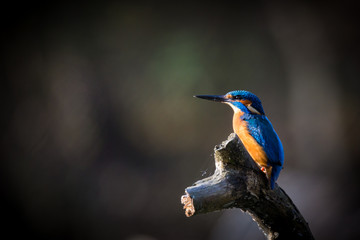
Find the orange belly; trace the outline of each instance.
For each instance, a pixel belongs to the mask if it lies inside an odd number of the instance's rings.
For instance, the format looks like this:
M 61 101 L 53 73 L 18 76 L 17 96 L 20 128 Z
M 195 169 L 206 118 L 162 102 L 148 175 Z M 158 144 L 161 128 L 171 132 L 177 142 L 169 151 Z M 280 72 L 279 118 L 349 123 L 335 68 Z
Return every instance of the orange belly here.
M 247 126 L 247 122 L 243 120 L 241 120 L 241 117 L 243 113 L 241 111 L 237 111 L 234 115 L 233 120 L 233 127 L 234 131 L 237 135 L 252 158 L 259 166 L 264 167 L 265 167 L 267 175 L 271 174 L 271 168 L 267 163 L 267 159 L 265 151 L 263 149 L 257 142 L 250 134 Z

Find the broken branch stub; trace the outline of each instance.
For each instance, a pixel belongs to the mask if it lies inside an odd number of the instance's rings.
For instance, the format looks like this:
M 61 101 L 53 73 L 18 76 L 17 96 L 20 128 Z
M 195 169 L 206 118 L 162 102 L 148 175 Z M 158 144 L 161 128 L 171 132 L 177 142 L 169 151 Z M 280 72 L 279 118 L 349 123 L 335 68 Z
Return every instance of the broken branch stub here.
M 187 217 L 202 213 L 206 213 L 229 208 L 239 208 L 251 215 L 253 219 L 260 227 L 268 239 L 314 239 L 308 225 L 292 201 L 282 189 L 276 185 L 273 191 L 270 189 L 268 181 L 265 175 L 251 158 L 236 135 L 232 132 L 226 141 L 215 147 L 214 152 L 216 170 L 212 176 L 195 182 L 194 185 L 186 188 L 185 193 L 181 198 L 181 203 L 184 204 L 185 213 Z

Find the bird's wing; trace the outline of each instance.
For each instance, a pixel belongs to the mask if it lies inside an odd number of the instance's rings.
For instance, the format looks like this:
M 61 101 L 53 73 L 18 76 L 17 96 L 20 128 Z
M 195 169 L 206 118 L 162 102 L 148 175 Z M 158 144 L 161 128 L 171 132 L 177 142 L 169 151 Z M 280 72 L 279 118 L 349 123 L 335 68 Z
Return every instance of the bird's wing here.
M 284 154 L 282 145 L 280 140 L 278 136 L 272 126 L 272 125 L 266 116 L 262 115 L 263 116 L 256 116 L 253 118 L 247 120 L 249 132 L 254 138 L 263 148 L 267 156 L 268 160 L 268 164 L 272 166 L 282 166 L 284 161 Z

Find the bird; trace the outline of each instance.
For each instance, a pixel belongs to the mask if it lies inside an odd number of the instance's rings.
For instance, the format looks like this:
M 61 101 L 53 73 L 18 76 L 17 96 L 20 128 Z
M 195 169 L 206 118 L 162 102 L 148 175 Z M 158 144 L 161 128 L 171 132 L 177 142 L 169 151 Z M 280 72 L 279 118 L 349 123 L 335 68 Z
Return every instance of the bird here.
M 251 157 L 259 167 L 266 175 L 271 189 L 274 189 L 276 182 L 283 167 L 284 161 L 284 152 L 282 144 L 270 121 L 265 114 L 260 99 L 254 94 L 248 91 L 242 90 L 229 91 L 224 95 L 195 95 L 194 97 L 227 104 L 231 106 L 234 112 L 233 119 L 233 129 L 236 134 Z

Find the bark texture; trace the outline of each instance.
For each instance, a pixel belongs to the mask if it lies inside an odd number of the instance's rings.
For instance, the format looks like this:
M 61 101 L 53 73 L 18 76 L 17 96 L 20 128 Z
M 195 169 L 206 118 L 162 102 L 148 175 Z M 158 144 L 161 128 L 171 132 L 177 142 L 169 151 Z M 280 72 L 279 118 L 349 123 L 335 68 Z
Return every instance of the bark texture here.
M 185 213 L 187 217 L 198 214 L 236 207 L 251 215 L 253 219 L 259 226 L 268 239 L 314 239 L 309 227 L 307 223 L 288 195 L 276 184 L 274 190 L 270 189 L 268 181 L 263 173 L 249 155 L 236 135 L 232 132 L 226 141 L 215 147 L 214 152 L 216 170 L 212 176 L 198 181 L 192 186 L 185 188 L 185 195 L 181 196 L 181 201 L 184 205 Z

